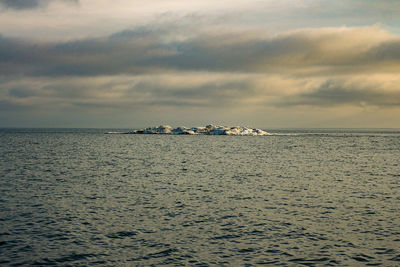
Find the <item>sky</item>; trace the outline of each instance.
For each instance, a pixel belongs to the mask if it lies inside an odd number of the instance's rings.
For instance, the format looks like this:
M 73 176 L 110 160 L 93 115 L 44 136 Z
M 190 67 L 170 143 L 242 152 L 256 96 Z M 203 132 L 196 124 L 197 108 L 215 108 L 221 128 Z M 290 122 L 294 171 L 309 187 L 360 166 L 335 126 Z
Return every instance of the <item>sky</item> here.
M 400 1 L 396 0 L 301 0 L 201 0 L 195 1 L 165 0 L 0 0 L 0 127 L 64 127 L 137 128 L 165 124 L 188 127 L 209 124 L 232 126 L 241 125 L 266 129 L 273 128 L 328 128 L 335 127 L 358 128 L 400 128 Z

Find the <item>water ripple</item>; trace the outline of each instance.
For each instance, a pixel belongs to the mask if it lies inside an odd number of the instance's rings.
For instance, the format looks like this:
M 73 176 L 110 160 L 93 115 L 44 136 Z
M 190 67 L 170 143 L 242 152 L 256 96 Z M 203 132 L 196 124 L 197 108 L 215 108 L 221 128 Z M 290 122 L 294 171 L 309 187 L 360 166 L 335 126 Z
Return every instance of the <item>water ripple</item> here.
M 7 266 L 93 266 L 156 266 L 163 265 L 186 266 L 245 266 L 260 265 L 283 266 L 398 266 L 400 261 L 400 215 L 399 172 L 400 145 L 398 135 L 364 134 L 317 134 L 270 136 L 266 137 L 182 136 L 104 135 L 102 130 L 64 132 L 57 130 L 50 132 L 36 131 L 0 132 L 0 264 Z

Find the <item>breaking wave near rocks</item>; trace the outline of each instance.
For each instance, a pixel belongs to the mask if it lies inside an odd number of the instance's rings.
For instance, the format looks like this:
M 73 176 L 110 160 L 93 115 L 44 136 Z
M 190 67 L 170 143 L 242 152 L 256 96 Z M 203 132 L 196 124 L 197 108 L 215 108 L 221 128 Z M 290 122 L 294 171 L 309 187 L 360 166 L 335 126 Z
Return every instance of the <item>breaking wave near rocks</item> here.
M 106 132 L 106 134 L 158 134 L 181 135 L 223 135 L 246 136 L 259 136 L 274 135 L 270 133 L 256 128 L 236 126 L 232 127 L 219 126 L 215 126 L 211 124 L 203 127 L 191 127 L 193 128 L 181 127 L 173 128 L 167 125 L 162 125 L 158 127 L 151 127 L 143 129 L 126 132 Z

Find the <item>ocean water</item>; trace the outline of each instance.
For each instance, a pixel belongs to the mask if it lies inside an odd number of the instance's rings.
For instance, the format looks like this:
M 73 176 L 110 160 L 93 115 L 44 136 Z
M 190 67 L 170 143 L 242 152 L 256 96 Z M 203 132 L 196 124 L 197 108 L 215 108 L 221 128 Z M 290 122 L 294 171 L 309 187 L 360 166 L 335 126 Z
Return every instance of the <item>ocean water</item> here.
M 0 265 L 7 266 L 33 265 L 82 266 L 147 266 L 151 265 L 234 266 L 270 265 L 275 266 L 400 266 L 400 130 L 303 129 L 271 130 L 282 135 L 252 137 L 238 136 L 104 135 L 109 129 L 0 129 Z

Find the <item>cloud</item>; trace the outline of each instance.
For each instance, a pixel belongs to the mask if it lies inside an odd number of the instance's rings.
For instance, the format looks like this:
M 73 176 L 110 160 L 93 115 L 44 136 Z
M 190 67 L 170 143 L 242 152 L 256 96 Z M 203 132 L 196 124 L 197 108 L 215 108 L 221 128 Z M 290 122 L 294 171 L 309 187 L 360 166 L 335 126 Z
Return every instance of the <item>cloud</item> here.
M 152 106 L 216 107 L 221 106 L 227 107 L 243 103 L 248 96 L 254 93 L 253 81 L 247 75 L 199 73 L 185 73 L 181 74 L 164 75 L 114 76 L 105 76 L 88 79 L 84 77 L 66 78 L 27 78 L 17 81 L 13 80 L 1 83 L 2 91 L 1 98 L 9 102 L 23 106 L 35 108 L 63 105 L 84 107 L 85 105 L 111 108 L 116 109 L 140 109 Z
M 143 27 L 123 31 L 99 38 L 87 38 L 62 42 L 38 41 L 0 36 L 0 98 L 3 114 L 16 114 L 18 110 L 42 116 L 46 111 L 55 114 L 89 114 L 87 118 L 116 114 L 128 120 L 128 114 L 139 114 L 145 118 L 180 117 L 183 112 L 190 121 L 189 115 L 210 119 L 214 115 L 224 119 L 250 117 L 261 123 L 266 116 L 293 118 L 301 110 L 310 118 L 321 116 L 332 116 L 333 112 L 343 114 L 360 110 L 385 109 L 397 114 L 400 106 L 400 79 L 398 75 L 400 68 L 400 37 L 378 26 L 326 28 L 296 30 L 274 35 L 255 30 L 245 30 L 205 32 L 194 32 L 182 27 L 175 28 L 169 24 Z
M 400 90 L 395 84 L 383 86 L 382 75 L 396 75 L 400 68 L 400 38 L 378 26 L 350 28 L 346 27 L 298 30 L 272 36 L 252 31 L 223 32 L 208 34 L 201 33 L 185 36 L 185 29 L 171 30 L 170 25 L 154 27 L 144 27 L 122 31 L 103 38 L 89 38 L 66 42 L 38 42 L 0 36 L 0 72 L 9 80 L 18 80 L 22 77 L 32 77 L 35 82 L 27 85 L 16 83 L 2 86 L 8 90 L 7 97 L 23 104 L 22 99 L 33 98 L 68 100 L 72 103 L 102 104 L 123 103 L 127 105 L 200 106 L 218 106 L 239 103 L 252 103 L 282 106 L 308 105 L 313 106 L 331 106 L 343 104 L 389 106 L 397 105 L 397 92 L 390 92 L 390 88 Z M 121 82 L 114 81 L 103 84 L 103 77 L 120 77 Z M 362 82 L 365 77 L 374 77 L 368 86 Z M 111 88 L 124 88 L 117 92 Z M 47 84 L 37 84 L 41 80 Z
M 35 8 L 39 7 L 40 1 L 38 0 L 1 0 L 0 3 L 2 5 L 9 8 L 21 10 L 22 9 L 28 9 Z
M 277 74 L 267 75 L 263 74 L 200 72 L 179 72 L 166 74 L 122 75 L 83 77 L 72 76 L 66 77 L 21 77 L 17 79 L 3 79 L 0 83 L 0 96 L 2 113 L 0 120 L 8 125 L 25 124 L 27 117 L 45 126 L 46 118 L 54 122 L 53 126 L 69 126 L 62 121 L 81 122 L 81 127 L 112 125 L 127 126 L 134 122 L 142 122 L 141 126 L 163 123 L 180 124 L 184 123 L 189 124 L 216 122 L 238 124 L 269 125 L 304 126 L 303 122 L 308 120 L 310 127 L 329 125 L 317 123 L 321 121 L 326 122 L 328 117 L 343 122 L 339 118 L 355 116 L 360 113 L 375 114 L 374 124 L 387 126 L 397 122 L 400 104 L 400 78 L 395 74 L 385 74 L 327 77 L 295 77 Z M 379 124 L 380 121 L 390 121 L 385 124 Z
M 329 107 L 346 106 L 392 108 L 400 107 L 400 78 L 395 74 L 357 75 L 349 77 L 294 77 L 277 74 L 272 75 L 256 74 L 193 72 L 179 72 L 181 73 L 137 75 L 129 76 L 125 75 L 99 76 L 90 78 L 84 77 L 40 77 L 6 81 L 1 83 L 0 98 L 9 103 L 35 109 L 63 107 L 71 109 L 77 108 L 81 110 L 94 108 L 120 110 L 134 110 L 151 109 L 155 107 L 182 107 L 186 109 L 196 108 L 209 109 L 217 109 L 222 108 L 228 110 L 241 109 L 254 110 L 269 107 L 283 108 L 299 106 Z
M 102 36 L 125 29 L 134 25 L 142 25 L 172 23 L 190 26 L 196 29 L 211 30 L 215 28 L 236 29 L 247 29 L 258 28 L 273 34 L 280 33 L 297 28 L 336 27 L 344 25 L 353 26 L 369 25 L 380 23 L 398 32 L 398 18 L 400 14 L 400 8 L 397 0 L 382 1 L 370 0 L 352 0 L 346 1 L 312 0 L 302 1 L 298 0 L 264 1 L 253 0 L 247 1 L 233 0 L 229 1 L 214 1 L 210 0 L 196 1 L 162 0 L 145 1 L 141 0 L 81 0 L 78 5 L 66 5 L 65 3 L 77 2 L 72 0 L 1 0 L 2 4 L 0 20 L 0 32 L 9 36 L 24 38 L 34 38 L 50 40 L 70 40 L 87 36 Z M 43 8 L 15 9 L 19 5 L 24 5 Z M 10 7 L 6 8 L 7 5 L 15 5 L 14 10 Z M 15 12 L 23 10 L 23 16 Z
M 119 32 L 108 37 L 87 39 L 56 43 L 44 43 L 0 37 L 0 70 L 8 75 L 69 76 L 73 75 L 84 76 L 154 73 L 188 70 L 195 71 L 241 72 L 260 73 L 268 72 L 293 73 L 307 72 L 307 74 L 320 72 L 331 73 L 356 73 L 368 71 L 374 72 L 379 67 L 381 71 L 397 71 L 400 66 L 400 37 L 393 35 L 377 26 L 372 27 L 308 29 L 294 31 L 274 36 L 269 36 L 262 33 L 242 32 L 233 33 L 205 34 L 201 33 L 194 37 L 183 38 L 174 36 L 175 32 L 168 28 L 144 29 Z
M 17 10 L 22 10 L 33 9 L 46 6 L 50 3 L 53 2 L 60 1 L 58 2 L 63 2 L 78 3 L 79 0 L 0 0 L 0 5 L 6 8 Z
M 329 79 L 321 84 L 320 86 L 307 92 L 303 92 L 280 99 L 280 104 L 283 106 L 318 106 L 322 107 L 341 106 L 358 106 L 362 107 L 366 106 L 389 107 L 400 107 L 400 86 L 398 86 L 399 79 L 396 80 L 397 84 L 392 82 L 391 86 L 391 90 L 387 90 L 383 84 L 376 83 L 374 84 L 368 84 L 341 79 L 335 80 Z

